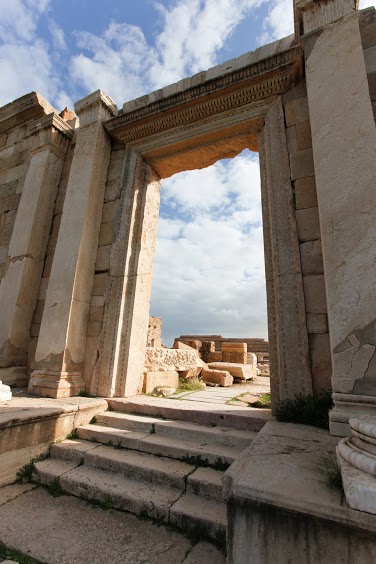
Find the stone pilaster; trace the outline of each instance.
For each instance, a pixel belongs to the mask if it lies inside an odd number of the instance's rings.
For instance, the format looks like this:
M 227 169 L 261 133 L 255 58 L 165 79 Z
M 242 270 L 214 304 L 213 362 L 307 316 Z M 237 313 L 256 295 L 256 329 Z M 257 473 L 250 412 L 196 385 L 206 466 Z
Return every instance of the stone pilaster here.
M 30 133 L 33 137 L 32 155 L 25 182 L 9 247 L 7 270 L 0 287 L 0 309 L 1 313 L 0 334 L 0 376 L 8 384 L 26 385 L 26 368 L 30 337 L 30 327 L 37 300 L 54 206 L 62 167 L 73 131 L 56 113 L 51 113 L 30 125 Z
M 307 394 L 312 392 L 312 379 L 309 356 L 309 349 L 302 272 L 292 186 L 282 103 L 279 97 L 272 105 L 265 119 L 265 125 L 260 134 L 260 159 L 264 236 L 270 353 L 270 364 L 272 399 L 274 409 L 279 400 L 292 399 L 299 393 Z
M 89 311 L 103 201 L 104 189 L 110 155 L 111 139 L 101 123 L 116 114 L 116 107 L 110 98 L 99 90 L 80 101 L 75 106 L 75 110 L 80 119 L 80 127 L 77 131 L 77 139 L 64 204 L 58 239 L 54 256 L 44 310 L 29 389 L 31 393 L 52 397 L 64 397 L 75 395 L 85 387 L 82 375 L 86 338 L 87 320 Z
M 300 37 L 311 33 L 315 33 L 326 25 L 338 20 L 347 15 L 354 12 L 358 8 L 359 0 L 294 0 L 296 36 Z
M 91 391 L 97 395 L 106 396 L 131 396 L 142 390 L 140 386 L 144 363 L 147 337 L 152 276 L 160 197 L 160 186 L 159 177 L 143 159 L 131 150 L 127 150 L 123 169 L 120 218 L 114 244 L 111 249 L 110 269 L 105 296 L 105 314 L 101 333 L 99 337 L 99 351 L 92 378 Z
M 376 267 L 375 263 L 376 231 L 375 183 L 376 171 L 376 132 L 359 27 L 358 14 L 353 12 L 352 2 L 343 2 L 349 14 L 324 27 L 316 39 L 306 59 L 307 90 L 312 133 L 319 213 L 320 218 L 333 369 L 332 380 L 334 404 L 330 426 L 332 435 L 347 436 L 350 431 L 348 423 L 350 417 L 376 413 Z

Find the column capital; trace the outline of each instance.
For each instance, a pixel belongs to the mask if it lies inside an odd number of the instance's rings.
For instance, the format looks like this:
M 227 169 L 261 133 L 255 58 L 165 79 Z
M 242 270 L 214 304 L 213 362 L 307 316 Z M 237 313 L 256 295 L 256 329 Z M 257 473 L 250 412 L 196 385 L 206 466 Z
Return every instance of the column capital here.
M 294 0 L 295 22 L 297 36 L 302 36 L 319 30 L 326 25 L 331 23 L 357 10 L 359 5 L 359 0 Z
M 57 114 L 53 112 L 30 125 L 29 129 L 29 133 L 33 138 L 33 142 L 32 151 L 33 153 L 48 149 L 53 151 L 60 157 L 64 157 L 66 153 L 69 143 L 74 134 L 74 130 Z
M 75 111 L 80 119 L 80 127 L 84 127 L 94 122 L 99 121 L 103 122 L 117 115 L 117 107 L 113 100 L 106 94 L 100 90 L 98 90 L 75 103 Z

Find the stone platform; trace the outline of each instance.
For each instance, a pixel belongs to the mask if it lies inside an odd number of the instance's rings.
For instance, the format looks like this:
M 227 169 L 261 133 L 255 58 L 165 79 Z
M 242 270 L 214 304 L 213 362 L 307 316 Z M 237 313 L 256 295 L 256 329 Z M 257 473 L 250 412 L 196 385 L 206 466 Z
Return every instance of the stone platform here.
M 63 439 L 74 429 L 89 422 L 94 415 L 107 409 L 107 401 L 99 398 L 86 398 L 80 397 L 57 400 L 47 398 L 21 397 L 17 396 L 8 401 L 0 402 L 0 486 L 12 483 L 18 470 L 36 456 L 47 451 L 51 443 L 59 439 Z
M 323 453 L 334 453 L 339 439 L 331 436 L 327 431 L 307 426 L 271 421 L 265 425 L 249 448 L 245 450 L 226 472 L 224 480 L 224 495 L 227 501 L 228 529 L 228 564 L 308 564 L 314 562 L 322 564 L 362 564 L 376 561 L 376 516 L 351 509 L 346 502 L 343 492 L 328 487 L 318 467 Z

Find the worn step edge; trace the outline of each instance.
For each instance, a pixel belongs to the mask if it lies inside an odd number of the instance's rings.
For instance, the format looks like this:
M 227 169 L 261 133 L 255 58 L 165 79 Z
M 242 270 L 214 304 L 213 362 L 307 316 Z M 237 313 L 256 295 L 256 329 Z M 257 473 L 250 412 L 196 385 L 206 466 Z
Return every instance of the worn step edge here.
M 222 481 L 224 474 L 224 472 L 210 468 L 197 468 L 196 471 L 189 475 L 187 481 L 186 493 L 190 493 L 199 496 L 203 496 L 219 502 L 224 502 L 223 494 Z
M 222 426 L 218 426 L 210 427 L 189 422 L 174 420 L 176 421 L 158 421 L 154 427 L 156 433 L 160 435 L 172 437 L 177 439 L 198 442 L 209 442 L 212 444 L 234 447 L 244 449 L 250 446 L 252 442 L 257 435 L 255 431 L 247 431 L 234 429 Z
M 134 415 L 125 413 L 111 412 L 106 412 L 96 416 L 96 423 L 100 425 L 107 426 L 124 430 L 128 430 L 142 432 L 142 431 L 151 432 L 154 428 L 154 424 L 160 422 L 161 419 L 146 416 Z
M 150 435 L 150 432 L 142 432 L 122 430 L 115 428 L 105 426 L 89 424 L 78 428 L 77 433 L 79 438 L 108 445 L 109 446 L 119 446 L 123 448 L 127 448 L 137 450 L 140 440 Z
M 112 508 L 126 511 L 138 515 L 146 515 L 152 518 L 167 523 L 169 518 L 169 510 L 171 506 L 181 495 L 181 491 L 177 489 L 128 479 L 122 476 L 102 470 L 81 465 L 68 469 L 68 461 L 60 461 L 55 459 L 53 467 L 46 465 L 46 461 L 38 463 L 34 476 L 36 482 L 47 485 L 57 479 L 63 491 L 85 500 L 100 502 Z
M 185 531 L 191 530 L 197 527 L 204 530 L 207 536 L 218 541 L 225 541 L 227 521 L 227 511 L 226 504 L 206 498 L 190 494 L 185 494 L 177 500 L 171 508 L 169 520 L 170 524 L 174 525 Z
M 139 441 L 139 450 L 153 454 L 157 456 L 162 456 L 184 460 L 190 464 L 195 465 L 200 465 L 196 457 L 200 457 L 202 462 L 215 466 L 223 463 L 230 465 L 241 453 L 242 449 L 220 445 L 206 444 L 196 443 L 192 441 L 180 441 L 173 438 L 154 434 Z

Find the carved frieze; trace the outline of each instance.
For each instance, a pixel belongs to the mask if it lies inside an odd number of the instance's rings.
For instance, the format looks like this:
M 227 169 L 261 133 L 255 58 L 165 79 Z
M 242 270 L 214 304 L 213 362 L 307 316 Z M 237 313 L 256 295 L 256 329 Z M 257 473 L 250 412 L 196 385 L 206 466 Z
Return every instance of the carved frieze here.
M 294 47 L 288 50 L 261 61 L 210 80 L 126 113 L 121 114 L 105 123 L 107 129 L 114 138 L 126 144 L 168 130 L 242 107 L 276 95 L 282 94 L 287 91 L 300 75 L 302 63 L 302 55 L 300 47 Z
M 32 92 L 0 108 L 0 133 L 6 132 L 18 126 L 45 116 L 57 111 L 38 93 L 36 92 Z

